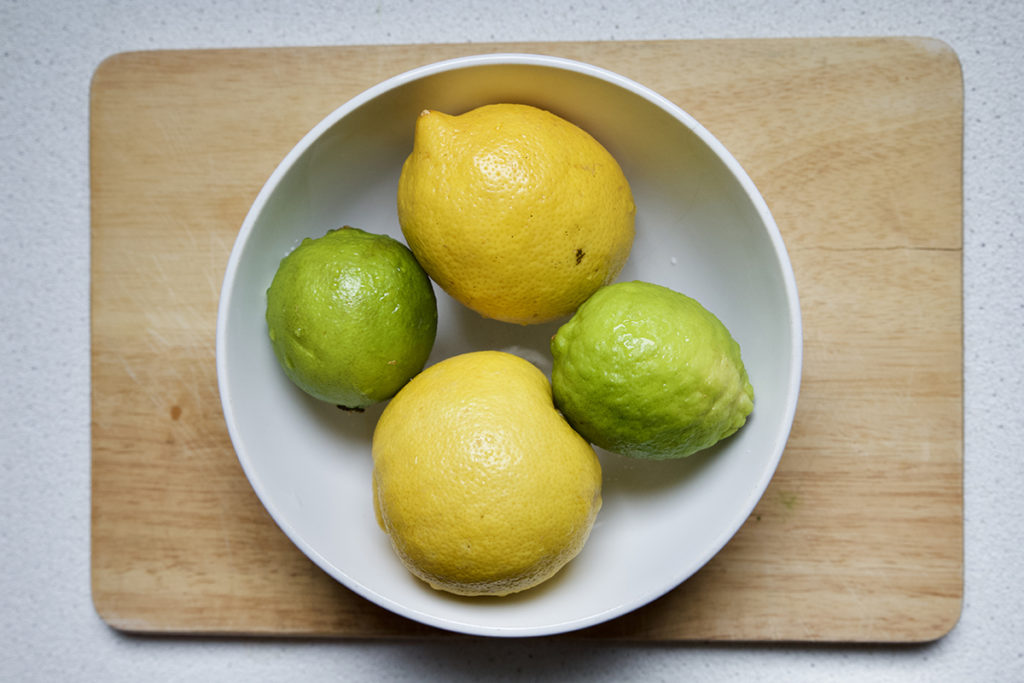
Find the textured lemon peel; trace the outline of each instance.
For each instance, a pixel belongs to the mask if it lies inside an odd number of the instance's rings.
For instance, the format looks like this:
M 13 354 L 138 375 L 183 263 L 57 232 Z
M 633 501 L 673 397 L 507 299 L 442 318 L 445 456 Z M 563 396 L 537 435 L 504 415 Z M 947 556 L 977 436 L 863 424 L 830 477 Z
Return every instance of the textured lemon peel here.
M 529 362 L 505 352 L 483 351 L 452 357 L 426 369 L 399 392 L 382 413 L 373 437 L 374 508 L 378 523 L 389 536 L 396 554 L 409 571 L 434 588 L 461 595 L 506 595 L 531 588 L 551 578 L 583 549 L 601 505 L 601 471 L 595 452 L 555 411 L 547 378 Z
M 632 245 L 636 209 L 629 185 L 615 158 L 588 133 L 552 113 L 525 105 L 491 104 L 457 116 L 427 110 L 416 121 L 413 151 L 403 165 L 397 196 L 398 216 L 408 244 L 429 275 L 452 297 L 486 317 L 522 324 L 540 323 L 568 315 L 597 288 L 612 281 L 624 265 Z

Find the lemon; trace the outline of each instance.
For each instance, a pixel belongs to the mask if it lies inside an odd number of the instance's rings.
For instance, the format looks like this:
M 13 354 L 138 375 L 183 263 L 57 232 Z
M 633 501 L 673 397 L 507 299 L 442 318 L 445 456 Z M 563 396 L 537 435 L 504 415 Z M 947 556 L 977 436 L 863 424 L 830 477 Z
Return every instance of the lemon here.
M 553 356 L 552 384 L 555 403 L 578 432 L 599 447 L 628 456 L 657 459 L 686 457 L 731 435 L 743 425 L 753 408 L 753 390 L 741 357 L 740 347 L 720 320 L 695 300 L 669 288 L 645 282 L 622 282 L 598 290 L 555 335 L 550 345 Z
M 284 372 L 298 387 L 318 399 L 356 410 L 389 398 L 424 366 L 434 343 L 437 324 L 436 301 L 431 282 L 406 246 L 392 238 L 345 226 L 316 239 L 308 238 L 282 260 L 267 292 L 266 322 L 273 349 Z
M 372 440 L 374 502 L 378 521 L 408 571 L 437 589 L 461 595 L 504 595 L 528 589 L 550 578 L 579 553 L 587 539 L 601 505 L 601 467 L 594 451 L 564 420 L 553 406 L 550 385 L 545 375 L 528 361 L 502 351 L 477 351 L 451 357 L 427 368 L 413 379 L 390 401 L 379 419 Z
M 402 168 L 397 193 L 398 216 L 406 241 L 431 278 L 452 297 L 485 317 L 523 324 L 542 323 L 570 314 L 597 288 L 612 281 L 628 259 L 634 235 L 635 204 L 626 178 L 614 157 L 587 132 L 553 113 L 527 105 L 502 103 L 484 106 L 456 116 L 425 109 L 416 120 L 413 149 Z

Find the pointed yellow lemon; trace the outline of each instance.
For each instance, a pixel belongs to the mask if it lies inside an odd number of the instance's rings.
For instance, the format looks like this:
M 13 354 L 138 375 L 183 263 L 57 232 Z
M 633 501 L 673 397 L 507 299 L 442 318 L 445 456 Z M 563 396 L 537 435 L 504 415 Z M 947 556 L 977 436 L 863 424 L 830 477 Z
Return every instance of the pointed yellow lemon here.
M 589 133 L 551 112 L 527 105 L 503 103 L 483 106 L 457 116 L 430 110 L 423 111 L 416 121 L 413 148 L 402 169 L 397 194 L 398 217 L 407 243 L 428 274 L 452 297 L 485 317 L 522 324 L 542 323 L 570 314 L 599 287 L 611 282 L 625 264 L 633 242 L 636 209 L 628 181 L 615 158 Z

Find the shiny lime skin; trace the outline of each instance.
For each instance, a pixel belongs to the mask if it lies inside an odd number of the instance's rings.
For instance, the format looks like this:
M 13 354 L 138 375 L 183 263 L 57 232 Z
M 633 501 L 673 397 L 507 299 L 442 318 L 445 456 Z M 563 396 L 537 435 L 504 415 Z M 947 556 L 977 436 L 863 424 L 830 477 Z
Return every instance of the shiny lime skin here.
M 432 349 L 437 330 L 437 305 L 431 282 L 407 247 L 389 236 L 369 233 L 352 227 L 342 227 L 316 239 L 307 238 L 281 262 L 267 293 L 266 321 L 273 350 L 283 371 L 297 386 L 315 398 L 346 408 L 358 410 L 390 398 L 413 376 L 422 369 Z
M 741 358 L 740 347 L 723 324 L 697 301 L 671 289 L 650 283 L 637 281 L 612 284 L 596 291 L 557 332 L 551 343 L 553 358 L 552 383 L 555 403 L 575 429 L 594 445 L 627 456 L 651 459 L 681 458 L 709 447 L 739 430 L 753 409 L 753 390 Z

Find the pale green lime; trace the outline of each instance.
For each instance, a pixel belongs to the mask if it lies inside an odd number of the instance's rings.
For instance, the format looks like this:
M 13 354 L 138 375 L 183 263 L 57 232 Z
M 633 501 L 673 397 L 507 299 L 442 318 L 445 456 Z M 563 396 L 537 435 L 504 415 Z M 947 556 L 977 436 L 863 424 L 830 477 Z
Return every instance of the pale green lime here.
M 740 356 L 740 348 L 722 323 L 695 300 L 673 290 L 647 282 L 624 282 L 601 288 L 584 303 L 558 331 L 550 344 L 554 359 L 552 382 L 555 403 L 579 434 L 603 449 L 633 457 L 660 459 L 685 457 L 737 432 L 753 409 L 753 390 Z
M 278 361 L 289 379 L 311 396 L 347 409 L 361 409 L 391 397 L 411 378 L 423 368 L 435 340 L 437 324 L 436 300 L 430 280 L 406 246 L 386 235 L 373 234 L 345 226 L 316 239 L 307 238 L 282 261 L 267 292 L 266 317 L 270 339 Z

